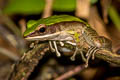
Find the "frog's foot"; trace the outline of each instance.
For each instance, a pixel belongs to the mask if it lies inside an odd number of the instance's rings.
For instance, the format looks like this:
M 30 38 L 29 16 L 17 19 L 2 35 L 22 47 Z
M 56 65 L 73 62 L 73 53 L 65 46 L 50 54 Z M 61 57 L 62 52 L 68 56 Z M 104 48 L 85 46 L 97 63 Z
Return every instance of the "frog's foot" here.
M 95 57 L 95 53 L 99 50 L 97 47 L 90 47 L 87 53 L 86 52 L 86 56 L 87 58 L 85 67 L 88 67 L 88 63 L 91 56 L 92 56 L 92 59 L 96 58 Z
M 50 48 L 52 52 L 55 52 L 55 49 L 53 48 L 52 41 L 49 41 Z
M 71 57 L 70 59 L 73 61 L 75 60 L 75 56 L 77 55 L 78 49 L 77 47 L 74 53 Z M 86 62 L 86 59 L 82 51 L 81 49 L 81 51 L 79 50 L 83 61 Z
M 57 41 L 53 41 L 53 44 L 55 48 L 55 50 L 57 57 L 60 57 L 61 55 L 59 51 L 58 50 L 56 42 Z

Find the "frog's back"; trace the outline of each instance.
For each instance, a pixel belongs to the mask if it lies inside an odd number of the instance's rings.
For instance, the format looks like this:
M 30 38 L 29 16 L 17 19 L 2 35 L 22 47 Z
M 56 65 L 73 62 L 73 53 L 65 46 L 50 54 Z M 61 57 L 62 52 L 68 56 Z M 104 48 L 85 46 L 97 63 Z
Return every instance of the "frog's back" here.
M 52 17 L 45 18 L 35 21 L 35 24 L 29 27 L 25 33 L 24 32 L 24 36 L 25 36 L 33 32 L 36 28 L 37 27 L 41 24 L 45 24 L 46 26 L 50 26 L 58 23 L 65 22 L 77 21 L 78 22 L 83 23 L 87 26 L 89 26 L 87 23 L 80 19 L 76 17 L 68 15 L 56 15 L 54 16 L 50 16 Z
M 49 28 L 50 26 L 53 30 L 53 28 L 57 30 L 58 31 L 64 31 L 62 30 L 66 31 L 64 30 L 69 31 L 75 31 L 80 30 L 81 33 L 81 30 L 85 27 L 87 27 L 85 24 L 78 21 L 64 21 L 66 22 L 61 22 L 48 26 Z M 51 27 L 51 26 L 52 26 L 53 27 Z
M 56 15 L 54 16 L 50 16 L 52 17 L 45 18 L 38 20 L 38 23 L 41 24 L 46 24 L 47 26 L 50 25 L 62 22 L 69 21 L 78 21 L 86 24 L 84 21 L 76 17 L 68 15 Z

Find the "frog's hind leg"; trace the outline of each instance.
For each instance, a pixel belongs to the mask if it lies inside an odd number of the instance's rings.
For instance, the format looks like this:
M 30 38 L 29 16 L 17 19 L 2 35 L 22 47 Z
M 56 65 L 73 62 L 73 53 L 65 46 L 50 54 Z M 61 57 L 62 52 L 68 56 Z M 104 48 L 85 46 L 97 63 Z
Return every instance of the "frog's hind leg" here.
M 87 59 L 85 57 L 82 50 L 81 52 L 80 50 L 81 57 L 84 62 L 86 62 Z
M 75 52 L 73 54 L 70 58 L 73 62 L 75 59 L 75 57 L 78 51 L 78 48 L 76 47 Z M 68 41 L 65 42 L 74 46 L 76 46 L 76 44 L 76 43 Z
M 92 60 L 96 59 L 95 58 L 95 53 L 99 50 L 101 50 L 97 48 L 97 50 L 96 48 L 92 54 Z
M 78 51 L 78 48 L 76 47 L 75 51 L 71 57 L 70 59 L 73 61 L 75 61 L 75 57 Z
M 86 54 L 87 58 L 85 67 L 88 67 L 88 63 L 91 56 L 92 56 L 92 58 L 93 60 L 95 56 L 93 55 L 97 52 L 96 51 L 100 50 L 96 47 L 90 47 L 90 48 Z

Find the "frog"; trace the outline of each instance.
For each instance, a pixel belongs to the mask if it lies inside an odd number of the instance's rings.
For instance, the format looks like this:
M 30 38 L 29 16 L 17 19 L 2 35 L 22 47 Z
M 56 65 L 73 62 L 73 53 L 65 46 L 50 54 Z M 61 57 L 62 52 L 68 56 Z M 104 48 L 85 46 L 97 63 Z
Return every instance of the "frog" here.
M 33 20 L 28 22 L 26 31 L 24 33 L 24 38 L 29 41 L 48 41 L 50 46 L 51 51 L 55 52 L 58 57 L 62 56 L 58 49 L 57 42 L 61 45 L 61 47 L 65 45 L 66 44 L 70 44 L 71 46 L 75 46 L 76 48 L 73 54 L 70 59 L 74 61 L 75 59 L 76 54 L 79 53 L 81 54 L 82 58 L 86 63 L 86 67 L 88 66 L 88 62 L 91 56 L 93 60 L 95 58 L 95 54 L 98 50 L 105 49 L 111 51 L 112 45 L 111 41 L 110 40 L 103 36 L 99 36 L 99 34 L 86 22 L 77 17 L 76 17 L 69 15 L 56 15 L 52 16 L 49 17 L 45 18 L 44 18 L 37 20 Z M 89 48 L 85 56 L 83 54 L 83 45 L 87 43 L 89 46 Z M 84 57 L 86 56 L 87 58 Z

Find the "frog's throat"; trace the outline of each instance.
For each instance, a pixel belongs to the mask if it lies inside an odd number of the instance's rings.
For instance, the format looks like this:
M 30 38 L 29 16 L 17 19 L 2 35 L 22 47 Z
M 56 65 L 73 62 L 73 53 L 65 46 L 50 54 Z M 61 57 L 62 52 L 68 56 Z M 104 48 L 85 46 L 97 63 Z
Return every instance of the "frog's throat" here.
M 33 37 L 27 37 L 25 39 L 29 41 L 35 41 L 35 40 L 39 40 L 39 41 L 45 41 L 45 40 L 56 40 L 56 41 L 59 40 L 59 41 L 67 41 L 67 40 L 73 40 L 73 38 L 71 36 L 66 36 L 66 35 L 64 35 L 65 32 L 61 31 L 61 32 L 52 33 L 52 34 L 46 34 L 47 35 L 33 36 Z M 62 37 L 62 36 L 65 36 L 65 37 Z M 61 36 L 61 35 L 63 35 Z

